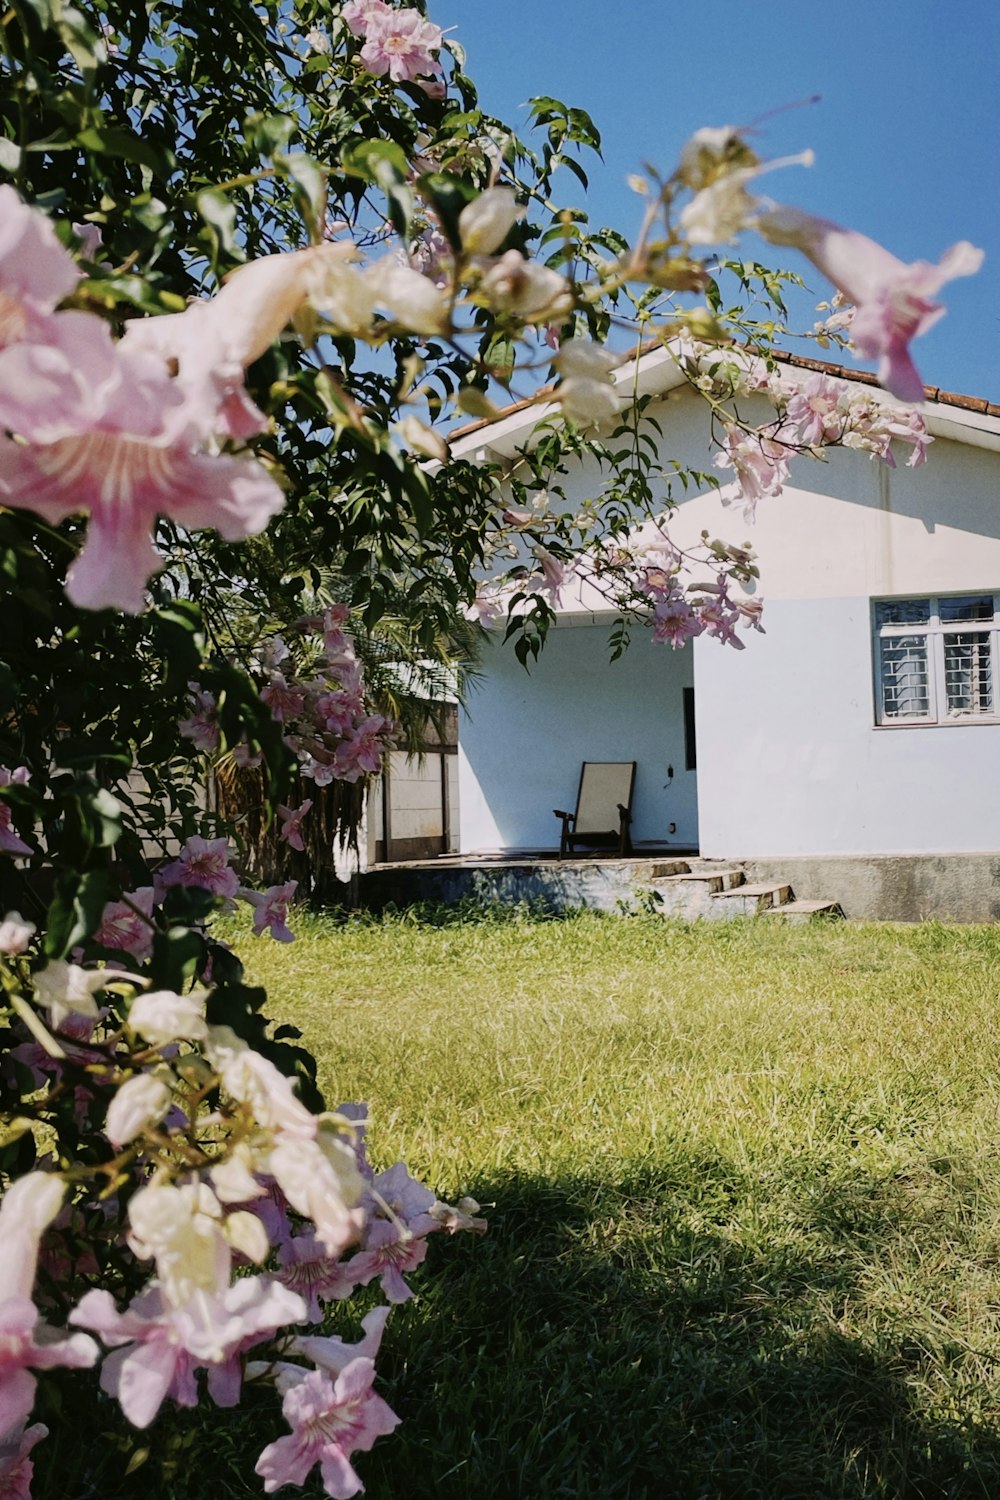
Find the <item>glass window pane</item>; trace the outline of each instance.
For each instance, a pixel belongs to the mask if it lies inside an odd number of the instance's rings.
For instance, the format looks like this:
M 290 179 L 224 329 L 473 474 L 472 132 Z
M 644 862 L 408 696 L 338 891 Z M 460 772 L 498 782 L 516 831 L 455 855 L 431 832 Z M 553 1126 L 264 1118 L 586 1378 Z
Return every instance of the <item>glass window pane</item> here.
M 992 621 L 994 610 L 993 595 L 987 594 L 958 598 L 941 598 L 940 603 L 940 617 L 942 622 L 963 621 Z
M 930 695 L 928 675 L 927 638 L 924 634 L 884 638 L 881 642 L 881 676 L 882 710 L 884 719 L 927 718 L 930 713 Z
M 990 637 L 988 633 L 964 632 L 944 635 L 945 672 L 948 714 L 956 716 L 960 715 L 993 714 L 993 693 Z
M 876 605 L 876 622 L 877 626 L 927 623 L 930 618 L 930 601 L 926 599 L 882 601 Z

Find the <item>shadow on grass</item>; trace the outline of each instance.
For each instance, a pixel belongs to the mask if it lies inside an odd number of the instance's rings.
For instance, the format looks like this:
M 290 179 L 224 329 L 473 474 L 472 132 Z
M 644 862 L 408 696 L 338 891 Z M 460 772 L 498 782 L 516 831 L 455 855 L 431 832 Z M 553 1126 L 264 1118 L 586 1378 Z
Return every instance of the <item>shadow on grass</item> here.
M 366 1459 L 365 1475 L 371 1496 L 465 1497 L 660 1500 L 890 1500 L 981 1500 L 1000 1495 L 1000 1431 L 922 1412 L 918 1392 L 932 1382 L 920 1333 L 847 1332 L 844 1314 L 856 1297 L 859 1270 L 896 1215 L 878 1182 L 829 1184 L 813 1199 L 803 1243 L 750 1247 L 717 1226 L 744 1186 L 731 1166 L 717 1159 L 637 1174 L 627 1182 L 508 1180 L 479 1185 L 484 1199 L 495 1199 L 489 1238 L 481 1243 L 440 1246 L 418 1304 L 402 1311 L 392 1344 L 389 1400 L 406 1420 L 394 1438 Z M 692 1181 L 704 1187 L 700 1209 L 690 1199 Z M 964 1351 L 944 1348 L 934 1353 L 959 1362 Z
M 756 1234 L 746 1206 L 762 1189 L 721 1156 L 675 1156 L 619 1181 L 506 1177 L 477 1185 L 492 1225 L 485 1240 L 435 1241 L 416 1301 L 394 1312 L 379 1364 L 384 1395 L 403 1420 L 398 1432 L 357 1461 L 370 1500 L 731 1500 L 981 1500 L 1000 1495 L 1000 1427 L 961 1416 L 962 1348 L 928 1344 L 919 1320 L 882 1323 L 857 1317 L 864 1274 L 899 1231 L 908 1209 L 891 1185 L 857 1173 L 817 1180 L 816 1163 L 801 1162 L 801 1206 L 781 1235 Z M 284 1429 L 270 1395 L 236 1412 L 163 1413 L 149 1437 L 173 1455 L 165 1473 L 156 1457 L 127 1478 L 123 1455 L 94 1456 L 110 1423 L 107 1409 L 65 1420 L 42 1449 L 37 1496 L 190 1500 L 261 1494 L 252 1466 L 263 1446 Z M 787 1161 L 780 1191 L 799 1202 L 795 1175 Z M 308 1498 L 323 1494 L 316 1470 L 303 1492 Z

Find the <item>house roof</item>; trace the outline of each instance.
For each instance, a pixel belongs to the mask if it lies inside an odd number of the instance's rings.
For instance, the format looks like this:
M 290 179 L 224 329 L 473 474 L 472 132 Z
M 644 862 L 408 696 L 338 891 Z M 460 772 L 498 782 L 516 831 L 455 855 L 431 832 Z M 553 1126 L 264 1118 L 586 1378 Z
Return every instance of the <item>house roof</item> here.
M 499 455 L 512 456 L 518 448 L 523 447 L 533 429 L 545 418 L 556 414 L 557 406 L 542 399 L 556 388 L 552 384 L 543 387 L 531 397 L 510 404 L 493 417 L 465 424 L 449 433 L 449 442 L 454 456 L 466 456 L 484 449 Z M 931 434 L 1000 451 L 1000 405 L 979 397 L 945 391 L 937 386 L 925 385 L 925 418 Z M 653 342 L 640 352 L 637 366 L 629 363 L 614 373 L 619 384 L 629 381 L 629 394 L 665 394 L 687 383 L 669 345 Z M 778 352 L 774 357 L 783 365 L 808 373 L 822 373 L 855 384 L 882 390 L 876 377 L 868 372 L 791 353 Z M 883 392 L 887 405 L 901 404 Z

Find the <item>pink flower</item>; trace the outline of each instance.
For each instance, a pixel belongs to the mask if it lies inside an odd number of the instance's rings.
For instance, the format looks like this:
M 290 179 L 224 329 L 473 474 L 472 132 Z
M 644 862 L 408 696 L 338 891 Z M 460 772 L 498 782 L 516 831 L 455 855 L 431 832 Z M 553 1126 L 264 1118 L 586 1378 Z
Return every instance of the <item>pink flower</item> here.
M 249 746 L 244 740 L 232 748 L 233 762 L 241 769 L 250 769 L 259 767 L 262 763 L 263 757 L 261 753 L 251 751 Z
M 746 515 L 752 518 L 759 498 L 779 495 L 788 476 L 788 461 L 793 451 L 777 438 L 761 433 L 744 433 L 734 427 L 727 427 L 722 453 L 717 456 L 714 466 L 733 468 Z
M 91 261 L 97 260 L 104 244 L 103 232 L 99 225 L 83 222 L 73 222 L 71 226 L 79 244 L 81 253 L 84 258 Z
M 847 419 L 845 404 L 850 390 L 846 383 L 821 373 L 813 375 L 802 389 L 791 396 L 786 411 L 787 421 L 797 427 L 799 441 L 805 445 L 818 446 L 836 442 L 843 435 Z
M 676 649 L 682 647 L 687 640 L 702 633 L 704 626 L 683 596 L 678 596 L 655 603 L 653 615 L 653 643 L 665 643 Z
M 392 727 L 391 722 L 380 715 L 374 715 L 361 720 L 337 749 L 334 760 L 333 775 L 338 779 L 355 783 L 365 774 L 377 774 L 381 770 L 384 738 Z
M 312 1371 L 285 1393 L 282 1411 L 293 1433 L 277 1440 L 262 1452 L 255 1469 L 264 1480 L 267 1494 L 288 1483 L 303 1484 L 314 1465 L 319 1462 L 324 1489 L 335 1500 L 349 1500 L 364 1488 L 349 1460 L 353 1451 L 369 1451 L 378 1436 L 392 1433 L 399 1420 L 384 1401 L 373 1392 L 374 1365 L 371 1359 L 359 1357 L 347 1364 L 334 1381 L 320 1370 Z
M 31 1500 L 30 1488 L 33 1475 L 33 1463 L 29 1456 L 34 1446 L 48 1434 L 49 1429 L 41 1424 L 35 1424 L 26 1430 L 23 1422 L 16 1424 L 0 1438 L 0 1500 Z
M 437 1221 L 430 1217 L 430 1212 L 437 1200 L 434 1194 L 425 1185 L 413 1177 L 402 1162 L 397 1162 L 391 1167 L 375 1176 L 371 1185 L 371 1191 L 381 1209 L 390 1214 L 403 1223 L 409 1231 L 415 1234 L 426 1234 L 438 1227 Z
M 304 695 L 301 689 L 289 686 L 283 674 L 275 671 L 269 684 L 263 688 L 260 694 L 261 700 L 268 705 L 275 720 L 280 723 L 284 723 L 299 716 L 303 712 L 304 702 Z
M 287 1241 L 279 1248 L 278 1259 L 281 1268 L 276 1274 L 278 1280 L 305 1299 L 308 1305 L 308 1317 L 311 1322 L 320 1322 L 323 1316 L 323 1303 L 332 1300 L 340 1300 L 350 1296 L 356 1285 L 356 1280 L 350 1269 L 350 1265 L 329 1254 L 325 1246 L 315 1236 L 298 1236 Z
M 10 805 L 0 798 L 0 852 L 22 855 L 29 855 L 34 852 L 31 846 L 21 839 L 13 828 L 12 811 Z M 31 777 L 26 767 L 20 767 L 11 772 L 8 767 L 0 767 L 0 787 L 26 784 Z
M 339 689 L 319 696 L 315 705 L 317 714 L 322 721 L 327 732 L 338 735 L 349 735 L 356 717 L 363 714 L 364 705 L 362 695 L 358 692 Z
M 164 1399 L 169 1396 L 181 1406 L 195 1406 L 199 1397 L 193 1372 L 200 1367 L 207 1367 L 209 1392 L 218 1405 L 228 1407 L 237 1404 L 242 1380 L 238 1355 L 288 1323 L 303 1320 L 306 1310 L 301 1298 L 268 1277 L 242 1277 L 220 1293 L 198 1293 L 181 1307 L 170 1306 L 159 1287 L 154 1286 L 135 1299 L 125 1313 L 119 1313 L 108 1291 L 89 1290 L 71 1316 L 71 1322 L 95 1331 L 113 1351 L 103 1362 L 100 1384 L 103 1391 L 119 1400 L 125 1417 L 136 1427 L 145 1428 L 153 1421 Z
M 270 347 L 312 291 L 322 284 L 324 275 L 354 253 L 353 247 L 324 245 L 261 257 L 237 268 L 213 296 L 196 300 L 181 313 L 134 320 L 127 326 L 122 347 L 154 356 L 159 370 L 170 373 L 187 404 L 200 413 L 205 428 L 243 441 L 265 429 L 267 420 L 247 394 L 243 378 L 245 369 Z
M 121 901 L 109 903 L 105 906 L 100 925 L 94 935 L 94 940 L 102 946 L 130 954 L 141 962 L 151 953 L 154 931 L 152 921 L 142 919 L 151 917 L 154 900 L 154 887 L 142 887 L 125 895 Z
M 187 718 L 179 722 L 178 729 L 181 736 L 191 741 L 197 749 L 205 753 L 211 753 L 218 749 L 220 741 L 220 732 L 217 720 L 217 701 L 212 693 L 200 689 L 196 683 L 189 683 L 188 687 L 192 693 L 194 701 L 194 712 Z
M 384 1296 L 390 1303 L 397 1304 L 408 1300 L 414 1295 L 401 1273 L 415 1269 L 427 1255 L 427 1238 L 413 1234 L 384 1219 L 378 1219 L 371 1223 L 365 1236 L 365 1249 L 354 1255 L 348 1263 L 348 1268 L 356 1283 L 365 1287 L 378 1276 Z M 436 1221 L 430 1220 L 431 1229 L 439 1228 Z
M 261 935 L 269 928 L 273 939 L 284 942 L 295 941 L 295 934 L 288 928 L 286 919 L 289 905 L 293 898 L 298 884 L 295 879 L 282 885 L 273 886 L 260 893 L 242 887 L 239 891 L 240 897 L 254 907 L 253 928 L 256 935 Z
M 348 0 L 342 11 L 342 20 L 354 36 L 364 36 L 372 22 L 380 18 L 391 18 L 393 14 L 392 8 L 383 0 Z
M 278 805 L 278 814 L 282 824 L 279 834 L 279 840 L 287 843 L 290 847 L 302 852 L 304 848 L 301 827 L 303 820 L 311 808 L 313 804 L 311 799 L 306 799 L 297 809 L 293 810 L 283 805 Z
M 411 247 L 409 256 L 411 267 L 427 278 L 439 289 L 443 289 L 449 285 L 454 261 L 454 252 L 448 240 L 436 225 L 426 227 Z
M 81 275 L 71 257 L 59 242 L 49 219 L 39 211 L 24 204 L 12 186 L 4 185 L 0 187 L 0 349 L 26 338 L 42 337 L 47 317 L 76 287 Z
M 877 243 L 859 233 L 792 207 L 778 206 L 760 216 L 756 225 L 766 241 L 799 249 L 857 308 L 850 330 L 853 342 L 862 358 L 879 360 L 878 377 L 883 386 L 901 400 L 920 402 L 924 399 L 923 383 L 909 353 L 909 341 L 930 329 L 946 311 L 942 305 L 932 300 L 947 281 L 978 272 L 984 253 L 964 240 L 948 249 L 937 266 L 922 260 L 907 265 Z
M 535 556 L 541 568 L 541 577 L 529 579 L 527 586 L 534 592 L 543 593 L 556 605 L 560 602 L 562 588 L 566 578 L 566 564 L 542 547 L 535 547 Z
M 370 1311 L 362 1320 L 364 1335 L 357 1343 L 349 1344 L 338 1337 L 317 1335 L 293 1336 L 285 1345 L 285 1352 L 293 1357 L 305 1359 L 327 1374 L 338 1375 L 356 1358 L 376 1359 L 391 1309 L 386 1306 L 378 1306 Z M 276 1386 L 282 1394 L 303 1380 L 310 1371 L 300 1366 L 281 1361 L 276 1367 Z
M 127 325 L 121 348 L 157 356 L 170 370 L 179 389 L 192 404 L 211 414 L 211 424 L 218 433 L 244 442 L 265 430 L 269 421 L 245 392 L 244 367 L 225 320 L 215 309 L 220 292 L 215 299 L 199 299 L 182 313 L 133 320 Z
M 92 1340 L 84 1335 L 74 1335 L 61 1340 L 55 1331 L 39 1321 L 34 1303 L 27 1297 L 8 1297 L 0 1303 L 0 1432 L 6 1432 L 29 1417 L 34 1401 L 36 1381 L 28 1370 L 58 1367 L 89 1368 L 95 1363 L 98 1351 Z
M 439 71 L 439 65 L 432 53 L 440 48 L 443 38 L 442 30 L 422 17 L 417 10 L 410 8 L 395 10 L 387 7 L 379 12 L 369 11 L 365 25 L 366 42 L 361 51 L 361 60 L 367 70 L 377 76 L 387 75 L 396 83 L 410 81 L 424 75 L 433 75 Z
M 262 467 L 251 459 L 198 450 L 214 434 L 214 412 L 187 400 L 161 360 L 143 351 L 115 345 L 103 321 L 87 314 L 68 312 L 52 316 L 45 344 L 18 344 L 0 352 L 0 422 L 26 441 L 0 443 L 0 497 L 5 505 L 29 509 L 53 524 L 84 511 L 91 517 L 86 540 L 67 577 L 67 592 L 73 603 L 86 608 L 118 607 L 135 613 L 143 608 L 146 581 L 163 563 L 151 540 L 157 516 L 168 515 L 185 529 L 213 528 L 229 541 L 260 532 L 283 504 L 282 492 Z
M 231 853 L 225 836 L 211 841 L 195 834 L 185 843 L 177 859 L 158 872 L 158 885 L 164 889 L 176 885 L 203 888 L 222 898 L 229 899 L 236 895 L 239 888 L 239 876 L 230 866 Z

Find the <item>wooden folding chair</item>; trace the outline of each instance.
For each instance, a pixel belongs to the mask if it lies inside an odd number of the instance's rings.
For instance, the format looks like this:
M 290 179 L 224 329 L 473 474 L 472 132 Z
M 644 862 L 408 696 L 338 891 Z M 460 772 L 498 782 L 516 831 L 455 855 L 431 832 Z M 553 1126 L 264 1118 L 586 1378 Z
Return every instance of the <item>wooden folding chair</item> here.
M 563 857 L 578 845 L 600 848 L 616 848 L 619 856 L 632 853 L 630 830 L 636 761 L 619 763 L 607 762 L 584 762 L 582 766 L 576 808 L 573 813 L 554 809 L 555 816 L 562 820 L 559 857 Z

